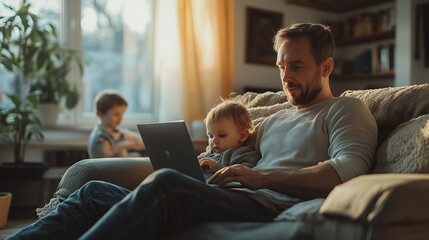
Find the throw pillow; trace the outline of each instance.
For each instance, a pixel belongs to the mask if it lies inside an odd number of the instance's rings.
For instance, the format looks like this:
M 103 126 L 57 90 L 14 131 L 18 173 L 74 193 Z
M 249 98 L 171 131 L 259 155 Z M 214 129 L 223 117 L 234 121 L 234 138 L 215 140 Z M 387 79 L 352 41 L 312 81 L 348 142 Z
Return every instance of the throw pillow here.
M 387 138 L 376 153 L 376 166 L 374 170 L 375 173 L 429 173 L 429 114 L 427 114 L 411 120 L 398 126 Z

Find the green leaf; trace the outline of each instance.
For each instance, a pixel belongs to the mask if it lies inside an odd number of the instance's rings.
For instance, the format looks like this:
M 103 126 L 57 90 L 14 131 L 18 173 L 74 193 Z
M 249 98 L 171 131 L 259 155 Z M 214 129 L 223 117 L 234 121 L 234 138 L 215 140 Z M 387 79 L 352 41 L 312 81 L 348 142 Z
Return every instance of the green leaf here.
M 65 101 L 66 107 L 67 109 L 71 109 L 77 105 L 79 97 L 77 93 L 78 92 L 69 92 L 66 96 L 66 103 Z
M 7 98 L 8 96 L 9 98 L 15 106 L 19 106 L 21 104 L 21 100 L 20 97 L 14 94 L 7 94 Z

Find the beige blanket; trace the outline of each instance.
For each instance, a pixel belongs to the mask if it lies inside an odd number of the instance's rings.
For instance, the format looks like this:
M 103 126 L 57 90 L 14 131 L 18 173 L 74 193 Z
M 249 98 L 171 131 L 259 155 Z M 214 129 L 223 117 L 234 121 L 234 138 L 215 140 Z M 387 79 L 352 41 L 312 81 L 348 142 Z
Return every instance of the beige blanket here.
M 369 108 L 376 120 L 378 126 L 396 126 L 419 116 L 429 113 L 429 88 L 429 84 L 422 84 L 418 85 L 399 87 L 393 87 L 377 89 L 363 90 L 349 90 L 344 92 L 341 96 L 355 97 L 361 99 Z
M 293 106 L 288 102 L 286 94 L 282 90 L 277 92 L 271 92 L 259 93 L 248 92 L 241 95 L 237 95 L 231 98 L 241 103 L 247 107 L 254 126 L 254 131 L 251 135 L 246 145 L 250 146 L 254 146 L 256 140 L 256 136 L 259 129 L 260 125 L 265 118 L 281 110 L 290 108 Z

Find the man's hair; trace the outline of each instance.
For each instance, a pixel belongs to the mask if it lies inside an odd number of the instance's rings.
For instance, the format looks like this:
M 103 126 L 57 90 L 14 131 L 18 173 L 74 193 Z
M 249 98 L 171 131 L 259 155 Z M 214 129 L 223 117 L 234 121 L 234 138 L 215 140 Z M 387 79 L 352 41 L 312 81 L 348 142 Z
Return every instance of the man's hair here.
M 329 57 L 332 57 L 335 47 L 335 42 L 329 26 L 321 24 L 305 23 L 295 23 L 288 27 L 279 30 L 274 38 L 274 49 L 277 53 L 282 43 L 287 39 L 295 39 L 304 36 L 308 37 L 310 41 L 311 52 L 314 58 L 317 65 L 319 65 L 325 60 Z
M 114 106 L 119 105 L 123 105 L 128 106 L 128 104 L 126 100 L 117 92 L 112 90 L 107 90 L 100 92 L 95 98 L 95 110 L 97 114 L 103 114 L 105 113 Z
M 243 105 L 233 100 L 222 100 L 222 102 L 217 105 L 209 111 L 204 121 L 205 124 L 212 124 L 224 118 L 228 118 L 233 119 L 234 123 L 235 123 L 241 131 L 245 129 L 250 131 L 253 129 L 253 125 L 246 107 Z

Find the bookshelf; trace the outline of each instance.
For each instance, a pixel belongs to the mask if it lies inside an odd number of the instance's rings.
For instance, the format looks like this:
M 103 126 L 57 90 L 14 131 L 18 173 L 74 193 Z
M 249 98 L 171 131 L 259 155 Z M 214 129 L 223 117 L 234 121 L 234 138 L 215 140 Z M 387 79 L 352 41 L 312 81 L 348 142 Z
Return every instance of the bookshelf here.
M 346 1 L 320 0 L 285 0 L 286 3 L 300 6 L 320 10 L 334 12 L 343 12 L 356 10 L 373 6 L 378 5 L 383 3 L 394 2 L 394 0 L 380 0 L 376 1 L 372 0 L 350 0 Z
M 388 30 L 390 31 L 379 32 L 368 35 L 362 36 L 345 38 L 337 40 L 336 42 L 336 46 L 340 47 L 344 46 L 348 46 L 356 44 L 368 43 L 381 40 L 390 40 L 395 38 L 395 30 Z
M 394 73 L 392 72 L 388 72 L 386 73 L 375 73 L 367 74 L 363 73 L 347 74 L 333 74 L 331 75 L 331 79 L 335 81 L 350 81 L 369 80 L 375 80 L 379 79 L 380 80 L 385 79 L 389 79 L 394 78 Z
M 336 57 L 336 69 L 330 79 L 336 81 L 383 80 L 394 79 L 394 44 L 391 42 L 396 38 L 395 23 L 395 7 L 387 7 L 396 0 L 350 0 L 346 1 L 324 0 L 285 0 L 286 4 L 291 4 L 303 7 L 336 13 L 344 13 L 339 21 L 324 23 L 330 26 L 336 42 L 338 57 Z M 342 51 L 348 52 L 351 50 L 355 53 L 351 55 L 347 54 L 341 54 Z M 386 7 L 380 6 L 386 2 Z

